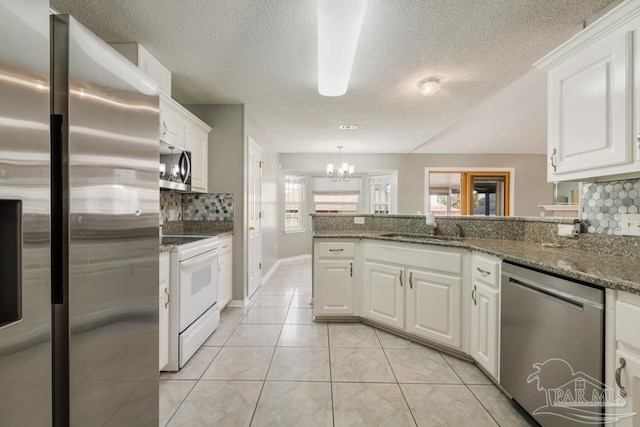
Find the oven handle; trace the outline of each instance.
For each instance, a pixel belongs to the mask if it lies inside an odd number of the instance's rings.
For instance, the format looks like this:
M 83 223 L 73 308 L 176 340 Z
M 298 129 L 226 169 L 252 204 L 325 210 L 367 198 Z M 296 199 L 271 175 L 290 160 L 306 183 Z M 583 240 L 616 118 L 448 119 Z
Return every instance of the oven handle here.
M 194 268 L 195 266 L 209 263 L 215 259 L 218 255 L 217 249 L 209 252 L 205 254 L 189 259 L 190 260 L 180 262 L 180 266 L 181 270 L 189 270 Z

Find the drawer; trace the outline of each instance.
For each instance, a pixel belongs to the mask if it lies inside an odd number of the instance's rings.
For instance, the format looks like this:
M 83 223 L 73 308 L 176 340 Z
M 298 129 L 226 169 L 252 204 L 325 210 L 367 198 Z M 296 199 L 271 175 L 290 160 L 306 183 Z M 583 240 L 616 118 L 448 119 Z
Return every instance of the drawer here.
M 500 280 L 500 269 L 501 261 L 496 258 L 481 255 L 473 253 L 471 265 L 472 271 L 472 278 L 497 288 Z
M 640 350 L 640 329 L 638 325 L 640 322 L 640 297 L 622 292 L 618 292 L 618 299 L 616 302 L 616 339 Z
M 231 253 L 232 251 L 232 238 L 225 238 L 225 239 L 219 242 L 218 246 L 219 254 L 220 256 L 224 254 Z
M 318 242 L 318 252 L 317 256 L 324 258 L 330 257 L 335 258 L 353 258 L 355 251 L 355 242 Z

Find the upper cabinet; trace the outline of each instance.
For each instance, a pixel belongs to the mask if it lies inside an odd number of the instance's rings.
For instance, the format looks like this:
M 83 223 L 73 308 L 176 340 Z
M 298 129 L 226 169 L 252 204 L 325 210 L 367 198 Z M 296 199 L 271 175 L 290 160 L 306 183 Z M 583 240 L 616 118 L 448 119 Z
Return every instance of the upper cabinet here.
M 207 193 L 208 169 L 208 135 L 211 129 L 208 125 L 188 111 L 174 100 L 162 94 L 160 96 L 160 139 L 171 144 L 176 145 L 191 152 L 191 191 Z
M 152 78 L 158 83 L 161 90 L 170 97 L 171 95 L 171 72 L 160 62 L 153 56 L 141 45 L 137 43 L 110 43 L 111 46 L 130 61 L 136 65 L 146 74 Z
M 534 65 L 548 71 L 548 181 L 586 180 L 632 174 L 640 174 L 640 159 L 638 145 L 640 138 L 638 134 L 640 115 L 634 112 L 640 104 L 640 49 L 638 45 L 640 30 L 640 1 L 633 0 L 624 3 L 606 14 Z

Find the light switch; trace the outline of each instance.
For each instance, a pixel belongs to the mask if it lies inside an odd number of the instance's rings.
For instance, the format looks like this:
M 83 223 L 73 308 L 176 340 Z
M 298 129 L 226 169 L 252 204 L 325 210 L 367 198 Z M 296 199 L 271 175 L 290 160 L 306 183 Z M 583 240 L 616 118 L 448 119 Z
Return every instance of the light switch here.
M 363 217 L 354 217 L 354 224 L 364 224 L 365 222 L 365 218 Z
M 640 214 L 622 214 L 621 216 L 622 234 L 629 236 L 640 236 Z

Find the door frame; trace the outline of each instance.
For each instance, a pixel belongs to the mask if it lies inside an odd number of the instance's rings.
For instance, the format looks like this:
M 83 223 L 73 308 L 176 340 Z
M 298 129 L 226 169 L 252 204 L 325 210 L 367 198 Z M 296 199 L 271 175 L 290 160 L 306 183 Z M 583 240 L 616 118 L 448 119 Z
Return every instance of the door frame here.
M 249 289 L 251 270 L 250 260 L 252 260 L 250 242 L 250 227 L 256 227 L 258 241 L 256 245 L 257 254 L 255 254 L 257 262 L 261 265 L 262 255 L 262 233 L 261 226 L 262 204 L 261 200 L 262 186 L 262 171 L 261 167 L 262 161 L 262 149 L 251 136 L 247 135 L 247 151 L 245 168 L 246 172 L 245 201 L 245 236 L 244 240 L 245 252 L 245 263 L 246 267 L 244 276 L 246 281 L 245 286 L 245 300 L 248 300 L 262 284 L 262 270 L 258 268 L 256 280 L 256 287 L 251 294 Z M 252 151 L 255 149 L 259 156 L 260 165 L 258 171 L 259 188 L 256 193 L 258 198 L 258 218 L 252 218 L 252 212 L 250 204 L 252 200 L 251 187 L 251 167 Z

